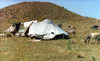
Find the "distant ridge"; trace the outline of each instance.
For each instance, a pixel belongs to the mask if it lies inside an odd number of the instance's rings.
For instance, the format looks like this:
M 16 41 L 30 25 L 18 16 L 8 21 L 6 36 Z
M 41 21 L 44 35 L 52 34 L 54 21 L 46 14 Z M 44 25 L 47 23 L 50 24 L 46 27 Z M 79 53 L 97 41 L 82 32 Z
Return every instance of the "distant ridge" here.
M 42 20 L 45 18 L 55 20 L 53 21 L 58 20 L 56 21 L 60 20 L 61 21 L 65 19 L 65 20 L 70 21 L 75 21 L 90 20 L 95 20 L 97 19 L 93 18 L 84 17 L 70 11 L 69 11 L 63 7 L 61 7 L 55 4 L 48 2 L 24 2 L 17 4 L 6 7 L 2 9 L 0 9 L 0 28 L 3 28 L 1 27 L 3 22 L 5 24 L 6 22 L 6 26 L 8 24 L 9 25 L 11 23 L 15 22 L 19 22 L 20 20 L 20 22 L 24 21 L 37 20 L 41 21 Z

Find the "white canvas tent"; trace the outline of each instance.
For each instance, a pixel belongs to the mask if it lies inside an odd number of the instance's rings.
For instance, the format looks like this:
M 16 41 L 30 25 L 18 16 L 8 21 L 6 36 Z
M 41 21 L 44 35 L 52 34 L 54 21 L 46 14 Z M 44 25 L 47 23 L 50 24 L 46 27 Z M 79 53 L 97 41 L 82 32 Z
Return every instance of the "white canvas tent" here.
M 30 30 L 28 28 L 32 25 L 30 24 L 37 23 L 37 20 L 33 20 L 31 21 L 25 22 L 21 25 L 19 30 L 18 33 L 21 33 L 22 36 L 25 36 L 25 33 L 28 31 L 26 30 Z
M 40 22 L 34 23 L 30 26 L 28 35 L 32 37 L 32 36 L 43 35 L 43 39 L 52 39 L 57 35 L 62 35 L 60 34 L 68 35 L 68 33 L 63 30 L 51 21 L 52 20 L 45 19 L 45 20 L 39 23 Z
M 9 32 L 10 33 L 15 32 L 15 35 L 17 35 L 21 34 L 22 37 L 22 35 L 25 36 L 25 32 L 26 32 L 30 25 L 30 24 L 35 23 L 37 23 L 37 20 L 33 20 L 31 21 L 26 22 L 20 23 L 22 22 L 16 22 L 5 31 L 5 32 Z M 17 31 L 17 32 L 14 31 L 18 30 Z M 16 27 L 17 27 L 17 28 L 16 29 Z
M 29 27 L 32 22 L 35 23 L 37 23 L 37 20 L 31 20 L 33 21 L 24 22 L 23 25 L 24 23 L 24 28 L 25 30 Z
M 35 21 L 33 20 L 34 21 L 24 22 L 24 23 L 21 23 L 19 24 L 19 23 L 18 24 L 17 23 L 15 23 L 15 26 L 12 26 L 7 30 L 7 32 L 11 32 L 8 30 L 15 29 L 12 31 L 17 30 L 16 28 L 17 26 L 20 26 L 18 27 L 18 32 L 17 33 L 15 33 L 15 35 L 27 36 L 26 35 L 31 37 L 38 37 L 38 38 L 42 38 L 42 39 L 52 39 L 58 35 L 62 35 L 62 34 L 67 36 L 67 35 L 70 35 L 55 24 L 51 20 L 46 19 L 44 21 L 41 22 L 37 22 L 36 20 Z M 17 25 L 16 25 L 17 24 Z M 14 27 L 15 27 L 15 28 Z

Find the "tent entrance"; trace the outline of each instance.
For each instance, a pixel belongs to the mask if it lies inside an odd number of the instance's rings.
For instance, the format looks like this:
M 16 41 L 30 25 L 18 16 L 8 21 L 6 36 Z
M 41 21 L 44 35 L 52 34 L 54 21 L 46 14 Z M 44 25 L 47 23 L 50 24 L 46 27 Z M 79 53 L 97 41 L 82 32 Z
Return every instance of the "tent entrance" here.
M 69 39 L 70 38 L 69 35 L 61 34 L 60 35 L 56 35 L 53 39 L 55 40 L 60 39 Z

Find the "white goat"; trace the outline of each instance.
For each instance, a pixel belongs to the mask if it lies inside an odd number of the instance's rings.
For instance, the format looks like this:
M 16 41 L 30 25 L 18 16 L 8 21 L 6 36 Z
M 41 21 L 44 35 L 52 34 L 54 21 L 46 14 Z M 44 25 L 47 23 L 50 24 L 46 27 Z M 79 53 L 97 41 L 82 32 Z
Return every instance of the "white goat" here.
M 85 42 L 86 44 L 88 40 L 88 44 L 90 41 L 90 39 L 95 39 L 100 40 L 99 36 L 100 38 L 100 33 L 91 33 L 86 37 Z

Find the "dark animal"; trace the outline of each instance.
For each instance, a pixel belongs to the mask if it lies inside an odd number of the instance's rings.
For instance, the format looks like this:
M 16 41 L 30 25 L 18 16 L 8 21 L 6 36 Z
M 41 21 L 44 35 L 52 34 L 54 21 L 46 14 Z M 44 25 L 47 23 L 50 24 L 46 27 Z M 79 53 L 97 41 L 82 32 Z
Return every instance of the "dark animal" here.
M 62 24 L 58 24 L 58 25 L 61 29 L 62 25 Z
M 90 28 L 95 29 L 97 30 L 99 27 L 98 25 L 94 25 Z
M 71 25 L 68 25 L 68 28 L 71 28 Z

